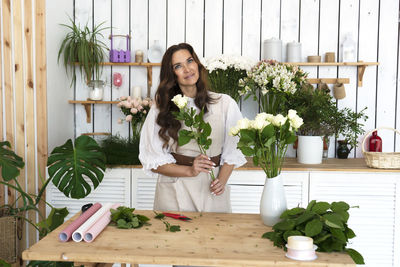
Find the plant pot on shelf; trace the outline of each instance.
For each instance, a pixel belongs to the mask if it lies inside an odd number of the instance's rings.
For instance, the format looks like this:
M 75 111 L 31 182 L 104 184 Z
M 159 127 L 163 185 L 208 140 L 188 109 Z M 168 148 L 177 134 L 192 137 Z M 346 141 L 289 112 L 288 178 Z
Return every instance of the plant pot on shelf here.
M 89 95 L 89 99 L 98 101 L 103 99 L 105 82 L 101 80 L 93 80 L 88 83 Z
M 346 140 L 338 140 L 338 145 L 339 143 L 337 150 L 337 154 L 339 159 L 347 159 L 350 152 L 350 149 L 348 148 L 348 144 Z
M 323 149 L 323 136 L 298 136 L 297 158 L 299 163 L 306 164 L 318 164 L 322 163 Z
M 271 178 L 266 177 L 266 180 L 264 186 L 260 203 L 260 213 L 263 223 L 268 226 L 272 226 L 280 221 L 280 215 L 287 209 L 287 205 L 284 187 L 283 184 L 283 178 L 280 173 L 278 176 Z

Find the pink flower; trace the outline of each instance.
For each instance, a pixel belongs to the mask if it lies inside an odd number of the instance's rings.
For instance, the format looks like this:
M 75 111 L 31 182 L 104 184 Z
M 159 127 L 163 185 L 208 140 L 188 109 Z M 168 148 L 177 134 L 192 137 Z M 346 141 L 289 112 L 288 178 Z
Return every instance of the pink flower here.
M 127 97 L 125 96 L 121 96 L 120 99 L 122 101 L 127 99 Z
M 142 101 L 142 105 L 144 106 L 148 106 L 149 105 L 149 101 L 145 99 L 145 100 Z
M 136 107 L 135 108 L 139 106 L 140 104 L 139 100 L 136 98 L 135 97 L 132 101 L 132 105 L 133 103 L 132 107 Z
M 131 102 L 125 101 L 123 102 L 123 106 L 127 108 L 131 108 L 132 106 Z
M 144 106 L 140 105 L 137 107 L 138 111 L 140 111 L 144 108 L 142 107 Z
M 122 107 L 122 102 L 118 102 L 120 103 L 117 103 L 117 107 Z
M 135 108 L 131 108 L 130 111 L 131 113 L 135 114 L 139 111 Z
M 144 110 L 143 113 L 146 114 L 147 112 L 148 111 Z
M 117 124 L 122 124 L 123 122 L 123 121 L 120 117 L 117 122 L 119 123 Z
M 128 96 L 127 98 L 127 102 L 128 100 L 129 102 L 132 100 L 131 96 Z
M 132 121 L 133 116 L 131 115 L 127 115 L 125 119 L 125 120 L 129 122 Z

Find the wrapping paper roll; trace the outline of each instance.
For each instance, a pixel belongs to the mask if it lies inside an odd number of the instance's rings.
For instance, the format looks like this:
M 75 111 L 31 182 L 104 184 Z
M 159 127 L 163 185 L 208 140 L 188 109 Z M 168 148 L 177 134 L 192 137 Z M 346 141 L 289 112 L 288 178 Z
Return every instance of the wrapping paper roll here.
M 110 209 L 113 204 L 112 203 L 108 203 L 104 205 L 95 213 L 84 223 L 76 230 L 74 231 L 72 235 L 72 239 L 76 242 L 79 242 L 83 240 L 83 237 L 84 235 L 91 226 L 97 222 L 106 212 L 110 210 Z
M 96 204 L 92 205 L 89 209 L 84 212 L 68 226 L 59 234 L 59 240 L 63 242 L 65 242 L 69 241 L 71 237 L 73 232 L 85 222 L 95 213 L 103 206 L 99 203 L 94 203 Z
M 85 233 L 83 238 L 85 242 L 92 242 L 104 229 L 110 222 L 111 220 L 111 213 L 109 209 L 95 224 L 90 227 L 86 233 Z M 121 205 L 119 204 L 115 204 L 110 208 L 115 209 L 117 208 Z

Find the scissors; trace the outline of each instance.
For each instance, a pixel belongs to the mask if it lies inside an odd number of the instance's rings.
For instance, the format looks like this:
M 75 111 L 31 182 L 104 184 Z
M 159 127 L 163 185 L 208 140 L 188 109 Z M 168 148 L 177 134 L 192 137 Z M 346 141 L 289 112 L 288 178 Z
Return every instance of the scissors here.
M 192 219 L 181 214 L 169 213 L 165 212 L 161 213 L 165 215 L 165 216 L 180 220 L 185 221 L 187 221 L 192 220 Z

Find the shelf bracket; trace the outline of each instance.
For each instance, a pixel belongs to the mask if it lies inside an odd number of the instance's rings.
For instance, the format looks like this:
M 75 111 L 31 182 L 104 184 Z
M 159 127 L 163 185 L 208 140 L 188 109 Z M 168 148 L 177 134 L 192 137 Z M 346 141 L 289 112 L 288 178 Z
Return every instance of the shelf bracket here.
M 147 89 L 147 97 L 150 97 L 151 93 L 152 81 L 152 66 L 147 66 L 147 82 L 148 80 Z
M 362 87 L 363 80 L 363 76 L 366 68 L 366 65 L 361 65 L 359 66 L 358 67 L 358 86 L 361 87 Z M 362 62 L 361 60 L 360 62 Z
M 86 112 L 86 119 L 87 123 L 91 123 L 91 104 L 87 103 L 82 103 L 82 105 L 83 105 Z

